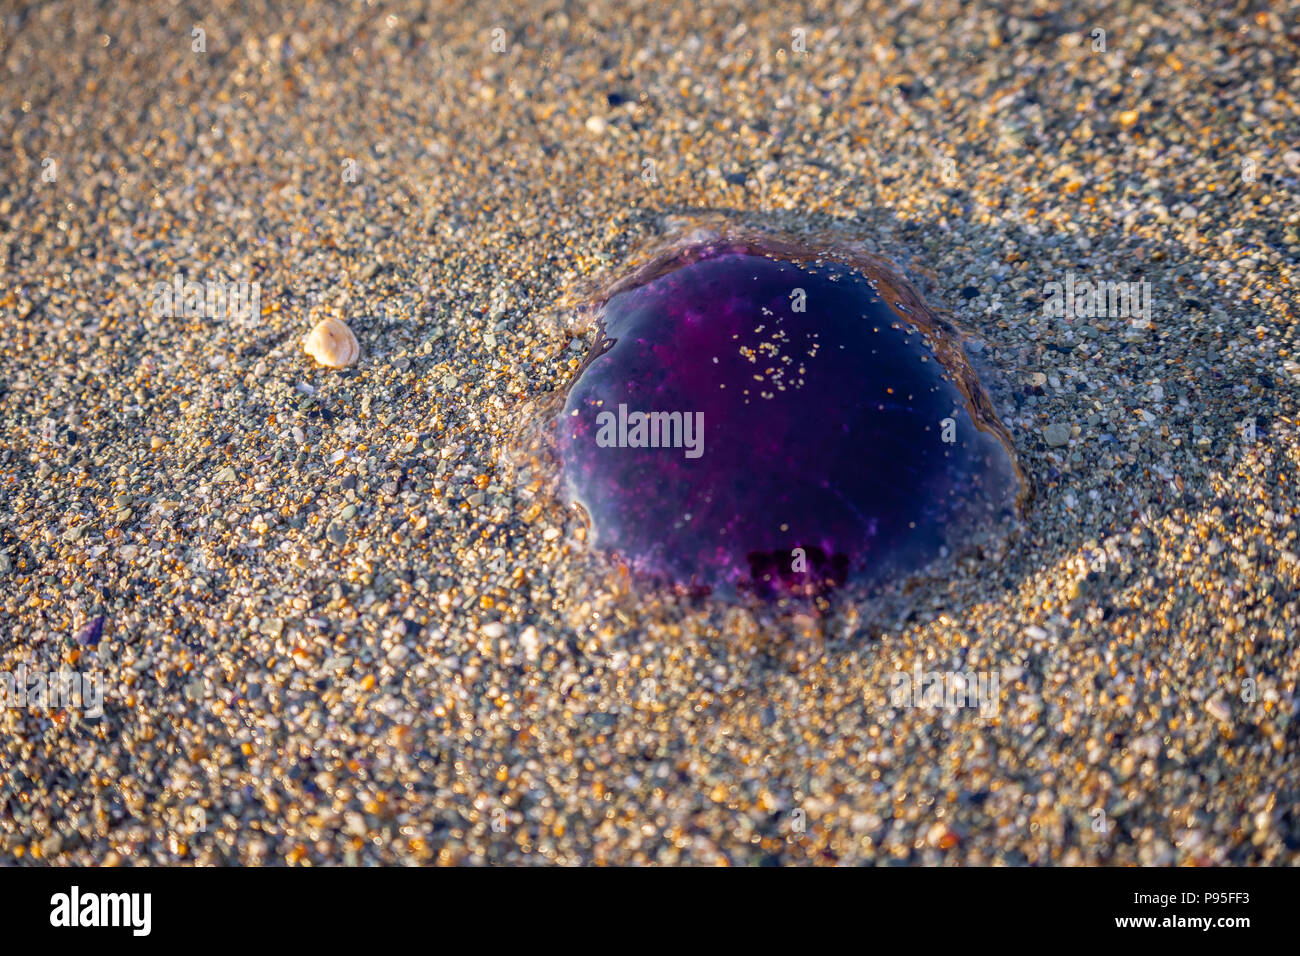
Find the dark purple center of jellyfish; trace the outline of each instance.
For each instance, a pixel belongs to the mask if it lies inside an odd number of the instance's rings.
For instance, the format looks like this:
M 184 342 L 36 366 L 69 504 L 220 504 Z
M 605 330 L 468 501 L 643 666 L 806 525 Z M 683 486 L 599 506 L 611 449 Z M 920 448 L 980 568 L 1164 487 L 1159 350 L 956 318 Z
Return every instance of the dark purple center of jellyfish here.
M 958 343 L 907 284 L 879 263 L 816 261 L 750 244 L 718 243 L 689 248 L 623 285 L 600 306 L 600 337 L 571 386 L 557 425 L 566 496 L 588 513 L 594 546 L 611 552 L 637 576 L 693 591 L 812 594 L 851 580 L 880 584 L 920 571 L 1004 523 L 1013 513 L 1020 481 L 999 427 Z

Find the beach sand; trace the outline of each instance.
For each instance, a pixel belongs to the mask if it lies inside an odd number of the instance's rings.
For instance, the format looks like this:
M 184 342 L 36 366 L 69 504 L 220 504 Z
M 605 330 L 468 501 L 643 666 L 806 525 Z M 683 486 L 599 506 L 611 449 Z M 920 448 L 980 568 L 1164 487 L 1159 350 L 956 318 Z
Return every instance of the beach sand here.
M 3 13 L 0 188 L 0 674 L 74 673 L 102 686 L 102 707 L 28 702 L 0 710 L 0 863 L 984 863 L 1295 864 L 1300 858 L 1296 680 L 1300 670 L 1296 282 L 1300 245 L 1300 25 L 1297 4 L 846 3 L 827 6 L 591 4 L 238 4 L 195 19 L 171 3 L 54 2 Z M 519 437 L 551 407 L 594 337 L 556 303 L 623 269 L 649 243 L 699 220 L 720 220 L 852 244 L 894 260 L 963 329 L 1035 493 L 1008 553 L 968 559 L 889 616 L 848 598 L 792 607 L 675 596 L 643 587 L 589 547 L 583 521 L 554 496 L 554 466 Z M 1048 314 L 1049 283 L 1147 282 L 1150 317 Z M 256 315 L 188 315 L 164 301 L 176 282 L 256 284 Z M 354 367 L 326 370 L 302 353 L 303 336 L 327 316 L 347 322 L 363 350 Z M 968 674 L 996 689 L 984 708 L 898 699 L 899 676 L 952 690 Z

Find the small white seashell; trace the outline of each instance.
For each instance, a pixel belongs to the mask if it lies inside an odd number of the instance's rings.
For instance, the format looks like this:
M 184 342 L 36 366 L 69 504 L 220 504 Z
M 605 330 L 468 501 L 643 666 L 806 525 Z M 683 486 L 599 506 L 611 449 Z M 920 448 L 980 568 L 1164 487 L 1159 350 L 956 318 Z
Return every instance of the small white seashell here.
M 360 347 L 355 335 L 345 323 L 335 318 L 327 318 L 319 323 L 304 340 L 304 350 L 319 363 L 330 368 L 344 368 L 354 363 L 360 355 Z

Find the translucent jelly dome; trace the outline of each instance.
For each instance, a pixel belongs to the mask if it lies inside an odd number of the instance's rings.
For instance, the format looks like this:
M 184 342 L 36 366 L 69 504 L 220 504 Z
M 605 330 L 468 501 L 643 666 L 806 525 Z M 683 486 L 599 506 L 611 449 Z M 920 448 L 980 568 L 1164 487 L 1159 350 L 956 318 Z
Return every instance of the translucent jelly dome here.
M 876 260 L 836 261 L 783 244 L 718 240 L 676 249 L 619 284 L 596 306 L 599 338 L 571 385 L 556 425 L 565 496 L 588 514 L 593 546 L 609 552 L 639 578 L 697 592 L 813 594 L 852 580 L 870 586 L 906 577 L 1004 527 L 1015 511 L 1021 483 L 1006 437 L 958 343 L 903 279 Z

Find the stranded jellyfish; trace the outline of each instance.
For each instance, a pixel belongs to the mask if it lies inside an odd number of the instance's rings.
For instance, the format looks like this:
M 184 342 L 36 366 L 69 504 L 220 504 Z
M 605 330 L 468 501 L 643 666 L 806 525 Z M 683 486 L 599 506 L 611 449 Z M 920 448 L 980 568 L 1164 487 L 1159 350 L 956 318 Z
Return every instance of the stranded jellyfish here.
M 815 594 L 851 581 L 873 586 L 903 581 L 1005 529 L 1019 505 L 1020 477 L 1008 440 L 953 331 L 927 308 L 917 292 L 884 262 L 857 254 L 847 258 L 773 239 L 743 240 L 714 237 L 668 250 L 591 302 L 599 337 L 570 385 L 556 428 L 566 499 L 586 512 L 593 546 L 614 556 L 637 578 L 697 593 Z

